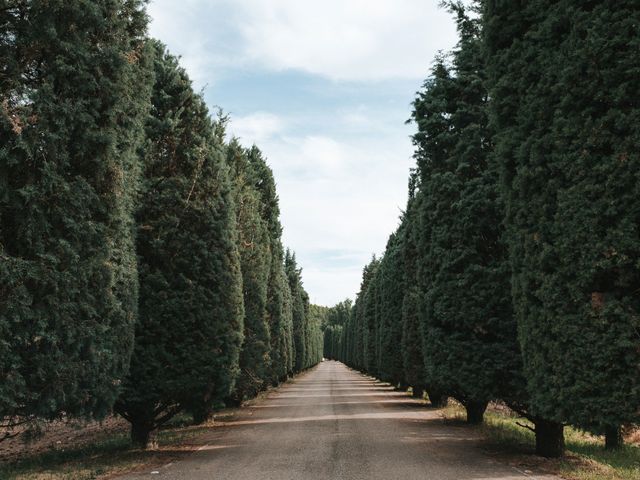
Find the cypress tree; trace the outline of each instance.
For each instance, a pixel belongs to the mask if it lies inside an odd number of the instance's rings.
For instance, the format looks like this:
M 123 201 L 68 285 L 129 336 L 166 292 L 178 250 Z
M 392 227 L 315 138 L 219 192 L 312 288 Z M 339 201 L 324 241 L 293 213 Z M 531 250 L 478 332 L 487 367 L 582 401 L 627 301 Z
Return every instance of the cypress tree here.
M 511 382 L 519 377 L 520 365 L 515 322 L 512 315 L 509 278 L 501 225 L 503 210 L 498 195 L 498 176 L 487 160 L 492 147 L 488 120 L 484 60 L 481 48 L 481 24 L 478 16 L 471 17 L 461 3 L 452 3 L 448 6 L 456 14 L 460 41 L 452 54 L 450 66 L 440 57 L 434 68 L 433 75 L 414 103 L 414 120 L 420 129 L 415 141 L 418 147 L 417 160 L 429 226 L 428 235 L 422 235 L 423 249 L 429 269 L 429 286 L 425 293 L 425 307 L 424 314 L 428 378 L 466 406 L 468 422 L 480 423 L 489 399 L 508 397 L 513 389 Z
M 352 338 L 352 330 L 353 306 L 352 304 L 348 315 L 345 319 L 343 328 L 341 334 L 340 344 L 341 348 L 340 351 L 340 355 L 337 359 L 345 363 L 346 365 L 351 366 L 352 364 L 352 356 L 351 352 Z
M 324 343 L 323 347 L 324 357 L 333 360 L 341 360 L 341 341 L 343 326 L 341 325 L 328 325 L 324 331 Z
M 381 379 L 396 386 L 405 384 L 402 355 L 397 354 L 402 342 L 402 315 L 403 305 L 406 289 L 404 270 L 403 233 L 400 226 L 397 232 L 391 235 L 388 241 L 385 253 L 379 269 L 380 283 L 380 313 L 379 318 L 380 324 L 379 328 L 380 344 L 378 366 L 378 372 Z
M 153 108 L 146 127 L 148 141 L 144 151 L 144 165 L 141 200 L 135 217 L 138 229 L 137 245 L 140 287 L 139 319 L 136 329 L 136 342 L 129 375 L 115 410 L 132 424 L 132 441 L 143 446 L 148 445 L 150 432 L 184 408 L 204 417 L 216 403 L 229 394 L 237 374 L 243 312 L 240 270 L 232 193 L 222 148 L 215 136 L 213 126 L 203 99 L 195 94 L 185 72 L 161 44 L 153 41 L 155 77 L 152 99 Z
M 311 304 L 309 307 L 308 324 L 309 322 L 308 335 L 309 339 L 308 358 L 308 368 L 312 367 L 322 360 L 324 351 L 324 337 L 323 333 L 328 311 L 329 308 Z
M 150 93 L 151 75 L 144 45 L 146 18 L 140 0 L 86 1 L 69 0 L 64 2 L 4 2 L 0 12 L 0 337 L 0 417 L 54 418 L 62 414 L 100 417 L 108 412 L 118 394 L 120 380 L 126 375 L 132 348 L 138 289 L 134 247 L 132 210 L 139 170 L 136 151 L 143 137 L 143 123 Z
M 348 364 L 345 344 L 349 320 L 351 314 L 352 304 L 351 299 L 347 299 L 328 309 L 326 315 L 325 339 L 324 348 L 324 356 L 329 359 L 338 360 Z
M 371 351 L 369 345 L 369 339 L 373 340 L 373 331 L 374 327 L 370 324 L 367 314 L 367 302 L 366 297 L 369 285 L 375 274 L 379 261 L 374 255 L 370 263 L 364 267 L 363 272 L 360 290 L 357 295 L 353 311 L 352 326 L 352 335 L 353 339 L 352 348 L 352 364 L 353 368 L 369 373 L 367 369 L 369 355 L 374 355 Z
M 363 297 L 363 319 L 364 335 L 363 339 L 364 345 L 364 368 L 365 372 L 372 376 L 379 376 L 378 368 L 379 334 L 379 315 L 380 265 L 383 259 L 376 259 L 375 263 L 370 265 L 369 280 L 365 288 L 362 292 Z
M 639 290 L 640 224 L 638 135 L 640 126 L 640 71 L 637 60 L 640 12 L 635 1 L 584 2 L 576 0 L 521 2 L 487 0 L 485 14 L 485 35 L 492 99 L 492 118 L 496 131 L 496 162 L 500 165 L 507 208 L 506 220 L 513 273 L 513 297 L 533 413 L 556 421 L 548 426 L 547 454 L 559 454 L 562 448 L 561 421 L 609 433 L 609 444 L 615 445 L 619 425 L 637 418 L 637 407 L 640 403 L 638 331 L 640 304 Z
M 420 231 L 418 220 L 420 193 L 417 189 L 418 178 L 413 171 L 410 180 L 408 205 L 399 231 L 402 235 L 403 270 L 406 288 L 402 306 L 402 336 L 401 340 L 404 377 L 406 384 L 411 387 L 414 397 L 422 398 L 426 386 L 430 401 L 435 407 L 443 404 L 445 400 L 443 393 L 432 382 L 427 388 L 427 382 L 425 368 L 425 356 L 423 352 L 423 336 L 419 313 L 420 303 L 420 289 L 418 281 L 418 235 Z
M 269 286 L 267 307 L 271 332 L 271 363 L 269 375 L 270 383 L 275 386 L 280 382 L 285 381 L 294 371 L 293 329 L 292 306 L 292 297 L 283 263 L 272 262 Z
M 267 378 L 272 385 L 276 385 L 294 372 L 292 297 L 284 267 L 284 250 L 282 244 L 282 228 L 279 218 L 280 213 L 276 187 L 272 171 L 268 166 L 260 150 L 254 146 L 248 152 L 248 157 L 255 175 L 255 187 L 260 194 L 261 202 L 261 216 L 266 223 L 269 239 L 270 264 L 267 287 L 266 311 L 268 328 L 270 333 L 270 365 L 267 372 Z
M 307 365 L 307 344 L 306 339 L 307 319 L 309 304 L 308 297 L 302 286 L 301 271 L 298 267 L 294 253 L 287 249 L 285 256 L 285 270 L 291 294 L 292 300 L 293 348 L 294 352 L 294 372 L 299 372 L 305 369 Z
M 231 169 L 231 178 L 234 190 L 234 198 L 239 236 L 238 243 L 240 254 L 243 285 L 244 307 L 244 340 L 240 356 L 240 372 L 232 397 L 228 400 L 237 405 L 246 397 L 253 397 L 259 392 L 267 378 L 270 360 L 269 355 L 271 342 L 267 314 L 267 294 L 269 275 L 272 259 L 268 226 L 268 219 L 261 216 L 267 213 L 262 204 L 262 197 L 256 186 L 260 181 L 256 174 L 247 154 L 234 138 L 227 148 L 227 161 Z
M 359 313 L 362 308 L 362 300 L 359 301 L 360 290 L 356 297 L 352 313 L 349 332 L 350 333 L 349 350 L 349 357 L 350 361 L 349 366 L 362 372 L 363 368 L 362 357 L 363 359 L 363 331 L 361 326 L 361 322 L 363 315 Z

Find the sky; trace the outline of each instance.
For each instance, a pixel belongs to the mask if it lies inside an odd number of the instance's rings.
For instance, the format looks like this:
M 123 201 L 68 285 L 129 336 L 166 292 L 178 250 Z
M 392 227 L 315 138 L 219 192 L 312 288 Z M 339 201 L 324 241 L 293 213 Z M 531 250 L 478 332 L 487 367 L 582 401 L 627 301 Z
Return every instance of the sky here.
M 150 0 L 150 34 L 164 42 L 172 53 L 181 57 L 181 63 L 212 110 L 220 107 L 232 117 L 228 133 L 238 137 L 245 146 L 258 145 L 274 172 L 279 195 L 284 244 L 295 252 L 302 271 L 303 281 L 312 303 L 330 306 L 346 298 L 354 298 L 359 289 L 363 267 L 373 256 L 383 254 L 388 237 L 397 227 L 406 202 L 409 169 L 413 166 L 411 137 L 416 126 L 404 124 L 411 114 L 411 102 L 428 74 L 435 54 L 452 49 L 456 41 L 455 26 L 451 15 L 438 7 L 438 0 Z

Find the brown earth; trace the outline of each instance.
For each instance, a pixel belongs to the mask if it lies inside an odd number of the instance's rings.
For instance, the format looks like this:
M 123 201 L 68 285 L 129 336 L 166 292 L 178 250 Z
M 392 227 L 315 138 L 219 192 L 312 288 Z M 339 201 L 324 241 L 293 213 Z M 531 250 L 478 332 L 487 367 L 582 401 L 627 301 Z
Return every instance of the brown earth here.
M 129 427 L 126 421 L 118 417 L 109 417 L 101 422 L 81 422 L 69 420 L 59 420 L 43 424 L 41 435 L 28 442 L 23 434 L 0 442 L 0 462 L 10 462 L 30 456 L 34 456 L 54 450 L 75 449 L 110 438 L 116 433 L 126 433 Z M 0 438 L 4 437 L 4 431 L 0 430 Z

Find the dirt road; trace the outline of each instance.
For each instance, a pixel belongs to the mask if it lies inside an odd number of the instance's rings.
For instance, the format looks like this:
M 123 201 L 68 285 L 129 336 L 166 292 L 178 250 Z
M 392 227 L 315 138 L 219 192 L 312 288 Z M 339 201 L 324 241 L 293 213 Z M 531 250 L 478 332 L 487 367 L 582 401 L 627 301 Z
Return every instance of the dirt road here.
M 171 479 L 198 480 L 309 480 L 321 479 L 368 480 L 384 479 L 477 480 L 555 479 L 555 477 L 535 475 L 500 462 L 483 452 L 473 430 L 466 427 L 444 424 L 437 412 L 386 386 L 359 374 L 336 362 L 327 361 L 271 394 L 266 399 L 242 410 L 238 417 L 221 427 L 212 429 L 206 445 L 185 460 L 142 474 L 125 477 L 129 480 L 153 477 Z

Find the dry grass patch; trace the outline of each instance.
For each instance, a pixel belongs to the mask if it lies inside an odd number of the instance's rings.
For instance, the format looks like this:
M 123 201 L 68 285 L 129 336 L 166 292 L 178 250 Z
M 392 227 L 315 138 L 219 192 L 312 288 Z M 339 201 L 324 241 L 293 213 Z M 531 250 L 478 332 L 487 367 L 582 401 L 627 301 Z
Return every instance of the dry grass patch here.
M 131 448 L 127 433 L 115 433 L 88 444 L 53 450 L 24 457 L 18 461 L 0 463 L 0 479 L 5 480 L 92 480 L 108 478 L 115 475 L 150 469 L 177 460 L 194 451 L 200 444 L 198 440 L 199 436 L 213 425 L 188 426 L 186 418 L 179 418 L 157 433 L 158 448 L 151 450 L 143 450 Z
M 508 461 L 540 470 L 554 473 L 568 480 L 640 480 L 640 445 L 633 443 L 635 432 L 630 432 L 626 437 L 627 444 L 617 450 L 605 450 L 603 438 L 569 427 L 565 428 L 565 437 L 567 453 L 563 459 L 544 459 L 533 455 L 535 440 L 534 433 L 516 423 L 529 424 L 526 420 L 520 418 L 503 405 L 492 405 L 485 415 L 485 423 L 479 428 L 488 440 L 487 447 L 495 454 L 504 455 Z M 447 421 L 463 422 L 466 414 L 460 405 L 454 402 L 441 411 Z

